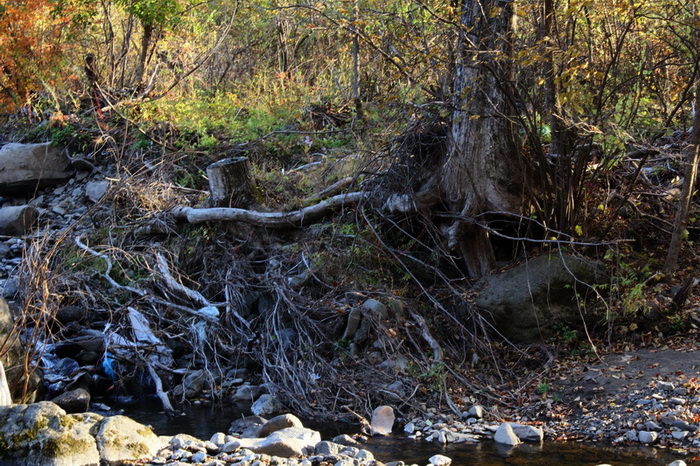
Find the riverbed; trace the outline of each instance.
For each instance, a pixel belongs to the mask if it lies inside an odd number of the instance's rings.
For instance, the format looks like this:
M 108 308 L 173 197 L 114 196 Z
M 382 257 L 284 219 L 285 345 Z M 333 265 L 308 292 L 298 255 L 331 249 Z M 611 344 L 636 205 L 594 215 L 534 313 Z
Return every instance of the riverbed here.
M 561 442 L 545 441 L 541 445 L 525 444 L 512 447 L 497 444 L 491 441 L 483 441 L 476 444 L 451 444 L 445 445 L 408 439 L 399 431 L 394 436 L 369 438 L 363 447 L 373 453 L 378 460 L 385 462 L 401 460 L 409 464 L 426 465 L 431 455 L 440 454 L 453 458 L 453 465 L 540 465 L 544 464 L 559 465 L 592 465 L 604 463 L 616 466 L 666 465 L 675 460 L 684 458 L 667 451 L 646 447 L 616 447 L 599 444 L 588 444 L 576 442 Z M 250 414 L 246 403 L 225 406 L 217 405 L 190 405 L 182 407 L 183 415 L 171 417 L 157 410 L 160 405 L 155 401 L 145 401 L 137 404 L 121 405 L 112 403 L 111 408 L 122 410 L 130 417 L 153 428 L 157 435 L 175 435 L 183 432 L 207 441 L 216 432 L 227 432 L 231 421 Z M 359 426 L 345 423 L 316 423 L 306 420 L 305 426 L 321 431 L 323 440 L 329 440 L 337 435 L 359 433 Z

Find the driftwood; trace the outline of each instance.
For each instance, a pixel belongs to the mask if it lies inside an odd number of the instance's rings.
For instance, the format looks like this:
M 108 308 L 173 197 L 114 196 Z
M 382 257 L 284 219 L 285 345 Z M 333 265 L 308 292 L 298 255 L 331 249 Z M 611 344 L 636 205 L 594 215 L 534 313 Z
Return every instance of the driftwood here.
M 265 212 L 236 208 L 199 208 L 183 207 L 175 208 L 172 212 L 176 219 L 183 219 L 193 224 L 202 223 L 208 221 L 236 221 L 269 228 L 284 228 L 305 226 L 327 215 L 337 208 L 352 206 L 367 196 L 367 192 L 354 192 L 345 194 L 339 194 L 314 205 L 290 212 Z

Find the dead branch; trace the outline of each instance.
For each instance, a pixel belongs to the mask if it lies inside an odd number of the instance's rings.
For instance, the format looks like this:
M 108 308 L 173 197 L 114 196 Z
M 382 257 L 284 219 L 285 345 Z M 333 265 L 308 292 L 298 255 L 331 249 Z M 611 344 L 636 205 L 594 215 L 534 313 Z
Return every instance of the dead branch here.
M 433 337 L 430 332 L 424 318 L 417 313 L 412 311 L 410 313 L 413 318 L 418 324 L 422 332 L 422 337 L 429 345 L 433 351 L 433 361 L 436 365 L 443 362 L 443 353 L 442 349 L 438 343 Z
M 337 208 L 349 207 L 356 204 L 367 196 L 367 192 L 355 192 L 344 194 L 339 194 L 314 205 L 290 212 L 265 212 L 236 208 L 200 208 L 182 207 L 174 209 L 172 213 L 176 219 L 183 219 L 193 224 L 209 221 L 236 221 L 269 228 L 284 228 L 305 226 L 327 215 Z
M 193 301 L 203 307 L 211 307 L 215 306 L 200 293 L 198 291 L 188 288 L 176 280 L 171 274 L 165 257 L 161 253 L 156 253 L 158 268 L 168 287 L 176 291 L 180 291 Z

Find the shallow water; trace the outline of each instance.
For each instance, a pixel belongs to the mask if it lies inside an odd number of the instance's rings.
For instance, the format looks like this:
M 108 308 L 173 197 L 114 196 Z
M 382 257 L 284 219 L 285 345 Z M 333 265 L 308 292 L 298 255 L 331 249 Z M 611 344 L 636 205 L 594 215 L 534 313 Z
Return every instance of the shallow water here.
M 469 465 L 593 465 L 604 463 L 616 466 L 665 465 L 680 457 L 666 452 L 644 447 L 634 448 L 619 448 L 570 442 L 545 442 L 541 445 L 524 444 L 513 448 L 486 441 L 475 444 L 466 444 L 441 446 L 436 444 L 411 440 L 397 435 L 390 437 L 372 437 L 363 447 L 373 452 L 376 458 L 384 462 L 399 460 L 420 465 L 428 464 L 428 458 L 436 454 L 441 454 L 452 458 L 454 466 Z M 186 433 L 207 441 L 215 432 L 227 432 L 232 420 L 249 414 L 250 403 L 244 403 L 232 406 L 203 405 L 183 407 L 185 416 L 170 417 L 159 411 L 160 405 L 157 399 L 128 405 L 110 404 L 114 409 L 124 409 L 124 414 L 144 424 L 151 426 L 158 435 L 171 435 Z M 305 422 L 306 426 L 320 431 L 324 440 L 329 440 L 335 436 L 344 433 L 352 434 L 358 432 L 358 426 L 340 423 L 323 423 Z

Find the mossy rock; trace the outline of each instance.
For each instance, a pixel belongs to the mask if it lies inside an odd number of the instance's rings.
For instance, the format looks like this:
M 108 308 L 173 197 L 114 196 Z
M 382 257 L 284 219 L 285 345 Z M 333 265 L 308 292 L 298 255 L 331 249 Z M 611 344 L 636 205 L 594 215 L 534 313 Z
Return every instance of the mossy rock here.
M 42 402 L 31 405 L 18 405 L 0 408 L 0 459 L 16 464 L 37 465 L 75 465 L 100 464 L 100 459 L 95 440 L 90 431 L 99 418 L 97 417 L 68 415 L 54 403 Z

